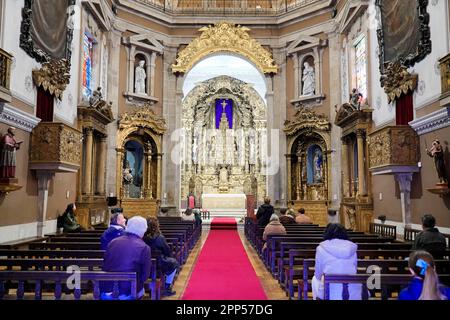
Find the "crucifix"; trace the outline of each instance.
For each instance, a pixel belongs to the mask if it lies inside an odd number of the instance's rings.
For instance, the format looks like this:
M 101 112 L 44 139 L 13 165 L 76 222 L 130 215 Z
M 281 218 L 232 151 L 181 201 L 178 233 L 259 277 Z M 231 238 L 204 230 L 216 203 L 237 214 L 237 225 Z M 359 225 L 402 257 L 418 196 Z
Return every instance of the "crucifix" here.
M 221 104 L 223 108 L 223 113 L 226 113 L 226 109 L 227 103 L 224 99 L 223 102 Z

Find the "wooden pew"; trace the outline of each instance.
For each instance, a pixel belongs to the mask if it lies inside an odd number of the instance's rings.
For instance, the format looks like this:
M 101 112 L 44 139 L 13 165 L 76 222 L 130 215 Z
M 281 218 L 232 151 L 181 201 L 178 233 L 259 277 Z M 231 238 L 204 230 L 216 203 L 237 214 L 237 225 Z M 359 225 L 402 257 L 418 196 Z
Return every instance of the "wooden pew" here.
M 325 275 L 324 282 L 325 300 L 329 300 L 330 292 L 330 284 L 343 284 L 342 289 L 342 300 L 348 300 L 349 298 L 348 284 L 361 284 L 362 288 L 362 293 L 361 300 L 369 300 L 369 293 L 367 287 L 367 282 L 371 275 L 363 274 L 358 274 L 356 275 Z M 412 280 L 412 275 L 382 274 L 381 273 L 380 278 L 382 289 L 382 293 L 381 300 L 387 300 L 392 292 L 388 288 L 393 286 L 395 287 L 402 286 L 406 287 Z M 442 284 L 450 285 L 450 274 L 442 274 L 438 276 Z
M 43 283 L 49 284 L 49 282 L 54 284 L 54 296 L 56 300 L 61 300 L 64 285 L 73 274 L 65 271 L 0 271 L 0 300 L 3 300 L 7 293 L 4 285 L 6 281 L 17 282 L 17 286 L 16 299 L 20 300 L 24 299 L 25 291 L 25 282 L 34 282 L 35 286 L 34 300 L 42 300 L 42 289 Z M 100 298 L 100 281 L 110 281 L 114 282 L 113 296 L 117 299 L 119 292 L 119 282 L 129 282 L 131 285 L 131 295 L 136 298 L 137 281 L 135 272 L 114 272 L 92 271 L 80 271 L 80 278 L 82 282 L 93 282 L 93 296 L 96 301 Z M 72 291 L 76 300 L 81 300 L 81 288 L 76 288 Z
M 414 241 L 416 237 L 416 235 L 423 231 L 421 230 L 410 228 L 404 228 L 404 241 L 413 243 Z M 443 234 L 446 239 L 447 247 L 448 248 L 450 248 L 450 235 L 448 234 Z
M 376 234 L 385 237 L 389 237 L 395 239 L 396 239 L 397 235 L 396 227 L 397 226 L 374 223 L 370 223 L 370 233 L 372 234 Z

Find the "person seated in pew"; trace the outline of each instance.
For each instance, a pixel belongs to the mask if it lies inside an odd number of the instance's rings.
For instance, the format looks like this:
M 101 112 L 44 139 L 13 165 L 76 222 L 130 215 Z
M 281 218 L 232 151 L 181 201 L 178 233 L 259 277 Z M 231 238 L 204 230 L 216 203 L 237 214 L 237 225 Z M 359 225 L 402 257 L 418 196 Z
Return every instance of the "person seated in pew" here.
M 296 223 L 299 224 L 312 224 L 312 222 L 311 218 L 305 215 L 305 210 L 306 209 L 302 208 L 298 210 L 298 214 L 295 219 Z
M 280 223 L 280 219 L 276 214 L 272 214 L 271 218 L 270 216 L 270 221 L 265 228 L 263 234 L 263 240 L 267 242 L 267 237 L 270 235 L 286 235 L 286 230 L 284 226 Z M 267 249 L 267 244 L 265 243 L 263 247 L 263 251 Z
M 103 271 L 110 272 L 136 272 L 137 276 L 137 299 L 141 299 L 145 295 L 144 285 L 145 281 L 150 277 L 151 271 L 151 250 L 142 239 L 147 229 L 147 223 L 146 219 L 140 216 L 136 216 L 129 219 L 126 228 L 125 234 L 111 241 L 107 247 L 104 256 L 103 267 Z M 102 282 L 100 287 L 102 300 L 113 300 L 113 283 L 109 282 Z M 130 283 L 119 282 L 119 300 L 132 300 Z
M 269 197 L 265 197 L 264 200 L 264 204 L 259 207 L 256 215 L 257 221 L 259 227 L 265 227 L 269 224 L 271 217 L 274 213 L 274 207 L 269 203 L 271 203 L 271 199 Z
M 203 221 L 202 221 L 201 217 L 201 213 L 200 209 L 194 209 L 193 211 L 195 219 L 196 225 L 197 226 L 201 225 Z
M 195 220 L 195 215 L 193 214 L 193 210 L 191 208 L 187 208 L 182 216 L 182 220 L 185 221 L 190 221 L 194 222 L 196 219 Z
M 402 290 L 399 295 L 399 300 L 448 300 L 450 297 L 450 288 L 446 288 L 440 285 L 433 258 L 431 254 L 425 251 L 415 251 L 410 254 L 408 262 L 409 268 L 413 278 L 408 287 Z
M 290 203 L 287 210 L 287 214 L 291 216 L 294 220 L 295 219 L 296 215 L 294 208 L 295 204 L 294 201 L 290 201 Z
M 65 211 L 62 215 L 58 220 L 60 220 L 59 224 L 61 224 L 57 227 L 61 227 L 63 228 L 63 232 L 67 233 L 72 232 L 78 232 L 84 229 L 78 224 L 76 217 L 76 207 L 75 203 L 70 203 L 67 207 Z
M 110 227 L 106 230 L 104 232 L 101 237 L 101 250 L 106 250 L 106 249 L 108 245 L 112 240 L 121 236 L 124 234 L 126 225 L 126 221 L 123 214 L 121 213 L 114 213 L 111 217 L 110 223 Z
M 171 296 L 177 293 L 172 290 L 173 281 L 177 271 L 178 271 L 179 265 L 178 261 L 173 257 L 172 252 L 165 238 L 161 233 L 158 220 L 154 217 L 149 217 L 147 220 L 147 224 L 148 228 L 144 237 L 144 242 L 151 248 L 152 252 L 160 251 L 161 255 L 161 266 L 162 272 L 166 275 L 165 280 L 165 290 L 161 293 L 166 296 Z
M 352 275 L 357 274 L 357 245 L 348 240 L 348 235 L 345 227 L 340 224 L 328 224 L 324 232 L 324 241 L 320 243 L 316 250 L 315 263 L 315 272 L 312 281 L 312 291 L 314 300 L 324 300 L 324 290 L 323 277 L 325 274 L 330 275 Z M 342 300 L 342 284 L 330 284 L 330 300 Z M 349 284 L 349 300 L 361 300 L 361 284 Z
M 415 239 L 413 245 L 412 250 L 423 250 L 427 251 L 432 254 L 442 251 L 446 249 L 446 240 L 444 236 L 439 231 L 435 226 L 436 222 L 435 218 L 429 214 L 425 214 L 422 218 L 422 225 L 423 231 L 418 234 Z
M 285 208 L 281 208 L 280 211 L 281 216 L 280 217 L 279 219 L 281 224 L 284 225 L 296 224 L 296 222 L 294 218 L 290 215 L 287 212 L 289 211 Z

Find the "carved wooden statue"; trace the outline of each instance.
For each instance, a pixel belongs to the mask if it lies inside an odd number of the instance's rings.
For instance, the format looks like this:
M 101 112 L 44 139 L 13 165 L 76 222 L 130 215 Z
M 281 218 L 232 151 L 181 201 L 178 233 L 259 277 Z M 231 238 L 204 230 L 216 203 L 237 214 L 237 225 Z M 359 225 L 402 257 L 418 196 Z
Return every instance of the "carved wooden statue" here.
M 448 179 L 447 175 L 444 155 L 444 151 L 441 144 L 439 140 L 435 140 L 434 139 L 432 148 L 430 150 L 426 149 L 427 154 L 434 159 L 434 161 L 437 173 L 441 184 L 446 184 L 448 183 Z
M 9 127 L 6 134 L 2 137 L 0 145 L 0 179 L 6 179 L 15 178 L 16 160 L 16 150 L 20 149 L 20 145 L 24 142 L 20 141 L 16 141 L 15 136 L 15 128 Z

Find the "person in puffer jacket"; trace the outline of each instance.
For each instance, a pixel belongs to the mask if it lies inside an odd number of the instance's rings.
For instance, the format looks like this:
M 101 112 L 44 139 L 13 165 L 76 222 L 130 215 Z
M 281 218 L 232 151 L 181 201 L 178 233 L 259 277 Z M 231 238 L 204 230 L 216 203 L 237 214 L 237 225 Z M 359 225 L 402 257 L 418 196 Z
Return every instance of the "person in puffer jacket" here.
M 323 275 L 353 275 L 357 273 L 357 245 L 349 240 L 345 228 L 339 224 L 329 224 L 326 228 L 324 234 L 324 241 L 320 243 L 316 250 L 315 265 L 315 273 L 312 282 L 313 300 L 324 299 L 324 292 Z M 330 284 L 330 300 L 342 300 L 342 284 Z M 361 300 L 361 285 L 357 284 L 349 284 L 349 300 Z

